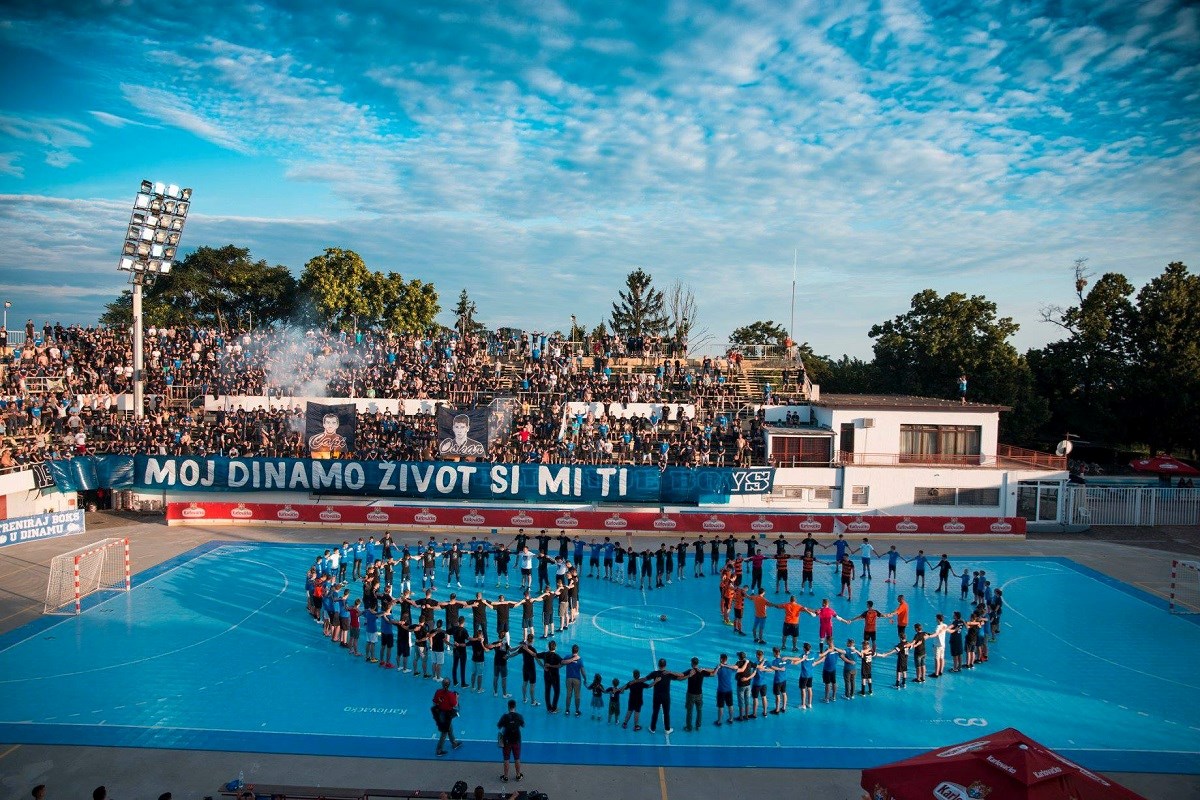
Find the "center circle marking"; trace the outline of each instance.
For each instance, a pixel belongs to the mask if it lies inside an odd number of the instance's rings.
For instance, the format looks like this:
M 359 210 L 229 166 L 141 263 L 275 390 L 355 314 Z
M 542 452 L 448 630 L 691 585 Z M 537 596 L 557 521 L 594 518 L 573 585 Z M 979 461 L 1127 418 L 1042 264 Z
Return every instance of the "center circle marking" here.
M 670 641 L 684 639 L 699 633 L 705 626 L 704 620 L 694 612 L 676 606 L 654 605 L 623 605 L 606 608 L 594 614 L 592 618 L 593 625 L 602 632 L 618 638 L 641 641 Z M 660 620 L 663 615 L 668 616 L 666 621 Z M 606 627 L 605 618 L 611 627 Z

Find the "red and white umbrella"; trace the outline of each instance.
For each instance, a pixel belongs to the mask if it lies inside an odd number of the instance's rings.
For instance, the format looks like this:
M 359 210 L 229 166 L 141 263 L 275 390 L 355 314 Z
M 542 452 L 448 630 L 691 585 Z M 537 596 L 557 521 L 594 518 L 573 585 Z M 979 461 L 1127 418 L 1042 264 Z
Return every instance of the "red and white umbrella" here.
M 1152 458 L 1137 459 L 1129 463 L 1135 471 L 1160 475 L 1189 476 L 1200 476 L 1200 471 L 1190 465 L 1171 456 L 1160 455 Z

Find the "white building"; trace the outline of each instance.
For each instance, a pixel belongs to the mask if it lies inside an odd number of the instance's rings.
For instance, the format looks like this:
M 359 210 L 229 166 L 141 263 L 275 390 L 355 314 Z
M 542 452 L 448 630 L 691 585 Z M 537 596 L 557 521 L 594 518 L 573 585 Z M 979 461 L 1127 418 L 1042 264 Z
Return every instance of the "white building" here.
M 1008 407 L 919 397 L 819 394 L 819 399 L 803 405 L 764 408 L 766 463 L 777 468 L 772 495 L 731 497 L 731 503 L 751 508 L 901 515 L 941 515 L 1027 518 L 1030 522 L 1062 522 L 1064 490 L 1068 477 L 1066 458 L 999 444 L 999 417 Z

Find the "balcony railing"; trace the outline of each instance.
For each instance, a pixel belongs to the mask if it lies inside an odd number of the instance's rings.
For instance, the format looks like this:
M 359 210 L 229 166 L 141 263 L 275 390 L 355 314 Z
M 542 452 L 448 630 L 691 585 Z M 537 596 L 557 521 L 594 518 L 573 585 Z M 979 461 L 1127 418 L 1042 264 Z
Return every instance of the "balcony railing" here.
M 914 454 L 847 452 L 843 451 L 838 453 L 838 465 L 877 466 L 905 465 L 926 466 L 995 466 L 995 459 L 978 454 Z
M 1004 444 L 998 444 L 998 458 L 1025 464 L 1039 469 L 1056 470 L 1067 470 L 1067 457 L 1055 455 Z

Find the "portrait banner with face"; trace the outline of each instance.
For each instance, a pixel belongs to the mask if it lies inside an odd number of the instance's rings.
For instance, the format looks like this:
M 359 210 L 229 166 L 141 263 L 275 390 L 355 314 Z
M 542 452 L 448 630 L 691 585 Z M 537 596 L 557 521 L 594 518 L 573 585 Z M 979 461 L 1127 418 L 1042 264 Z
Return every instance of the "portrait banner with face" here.
M 439 407 L 437 416 L 438 432 L 438 454 L 443 457 L 463 457 L 486 458 L 488 450 L 489 412 L 486 408 L 480 409 L 475 408 L 459 411 Z
M 352 451 L 355 445 L 355 434 L 357 417 L 355 404 L 327 405 L 309 402 L 306 407 L 305 422 L 305 438 L 310 457 L 319 459 L 340 458 Z

